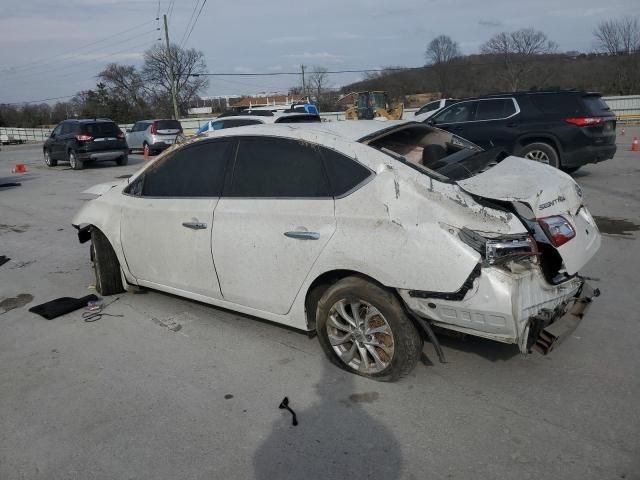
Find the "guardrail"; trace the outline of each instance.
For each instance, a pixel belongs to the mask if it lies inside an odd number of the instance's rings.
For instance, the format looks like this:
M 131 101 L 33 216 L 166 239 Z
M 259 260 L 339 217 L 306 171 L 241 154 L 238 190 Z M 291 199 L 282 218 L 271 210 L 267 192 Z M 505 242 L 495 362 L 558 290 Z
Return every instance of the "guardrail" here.
M 611 109 L 616 115 L 618 122 L 623 124 L 640 122 L 640 95 L 632 95 L 628 96 L 603 97 Z M 5 135 L 16 140 L 21 140 L 25 142 L 44 142 L 50 135 L 52 129 L 0 127 L 0 138 Z M 205 117 L 189 118 L 179 119 L 186 135 L 193 135 L 199 129 L 201 125 L 215 117 L 215 115 Z M 345 112 L 322 112 L 320 115 L 323 121 L 345 121 Z M 409 108 L 404 111 L 403 119 L 411 119 L 417 109 L 415 108 Z M 123 132 L 134 124 L 119 124 Z

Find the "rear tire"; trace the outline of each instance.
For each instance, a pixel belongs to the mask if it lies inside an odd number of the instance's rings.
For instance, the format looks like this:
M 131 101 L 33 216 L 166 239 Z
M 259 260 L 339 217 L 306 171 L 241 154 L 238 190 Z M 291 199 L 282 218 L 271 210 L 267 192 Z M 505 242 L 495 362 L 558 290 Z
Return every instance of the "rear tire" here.
M 554 147 L 549 144 L 542 142 L 535 142 L 524 146 L 518 155 L 527 159 L 550 165 L 556 168 L 560 168 L 559 156 Z
M 114 250 L 110 243 L 104 234 L 98 228 L 92 228 L 91 232 L 92 246 L 92 255 L 96 280 L 96 291 L 104 296 L 120 293 L 124 291 L 122 282 L 121 269 L 120 265 Z
M 82 170 L 84 167 L 84 163 L 83 161 L 78 159 L 76 153 L 72 150 L 68 152 L 68 154 L 69 162 L 72 169 L 77 170 Z
M 43 150 L 44 164 L 49 167 L 53 167 L 57 166 L 57 160 L 53 160 L 50 156 L 49 150 L 45 149 Z
M 417 328 L 406 315 L 398 298 L 389 291 L 360 277 L 353 276 L 342 279 L 328 288 L 318 302 L 316 310 L 316 329 L 320 344 L 332 363 L 347 371 L 379 381 L 395 381 L 410 373 L 418 362 L 423 346 L 423 340 Z M 359 324 L 353 329 L 353 323 Z
M 129 155 L 125 154 L 124 155 L 116 160 L 117 165 L 122 166 L 127 165 L 128 163 L 128 156 Z

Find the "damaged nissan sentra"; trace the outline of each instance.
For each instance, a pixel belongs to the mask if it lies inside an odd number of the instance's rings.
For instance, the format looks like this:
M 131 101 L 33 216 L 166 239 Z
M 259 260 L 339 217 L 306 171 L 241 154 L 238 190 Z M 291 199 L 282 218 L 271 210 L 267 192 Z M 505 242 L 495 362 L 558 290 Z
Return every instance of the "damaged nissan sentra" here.
M 543 164 L 508 155 L 499 149 L 485 151 L 457 136 L 420 123 L 361 121 L 300 125 L 239 127 L 176 145 L 122 183 L 101 184 L 86 191 L 99 196 L 86 204 L 73 220 L 81 242 L 90 241 L 98 292 L 107 296 L 129 288 L 146 287 L 194 299 L 314 333 L 331 361 L 345 370 L 378 380 L 393 381 L 412 371 L 421 354 L 424 339 L 429 339 L 443 358 L 433 326 L 515 345 L 524 353 L 536 350 L 547 353 L 576 327 L 596 292 L 577 274 L 600 247 L 600 234 L 584 203 L 581 189 L 567 174 Z

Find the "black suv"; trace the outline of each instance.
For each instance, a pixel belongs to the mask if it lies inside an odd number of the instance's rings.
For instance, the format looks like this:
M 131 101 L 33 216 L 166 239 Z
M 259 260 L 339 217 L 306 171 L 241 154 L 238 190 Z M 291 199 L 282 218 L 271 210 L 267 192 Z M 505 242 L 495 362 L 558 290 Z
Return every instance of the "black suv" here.
M 48 139 L 44 142 L 43 151 L 45 164 L 51 167 L 56 166 L 58 161 L 69 161 L 72 168 L 78 170 L 83 168 L 84 162 L 93 161 L 106 161 L 113 160 L 119 165 L 126 165 L 128 161 L 128 148 L 124 134 L 114 122 L 108 119 L 80 119 L 78 120 L 65 120 L 56 126 Z
M 538 161 L 572 172 L 584 165 L 612 158 L 616 151 L 616 118 L 599 94 L 573 90 L 568 91 L 534 92 L 518 92 L 465 99 L 437 113 L 425 122 L 456 134 L 484 148 L 502 147 L 512 154 Z

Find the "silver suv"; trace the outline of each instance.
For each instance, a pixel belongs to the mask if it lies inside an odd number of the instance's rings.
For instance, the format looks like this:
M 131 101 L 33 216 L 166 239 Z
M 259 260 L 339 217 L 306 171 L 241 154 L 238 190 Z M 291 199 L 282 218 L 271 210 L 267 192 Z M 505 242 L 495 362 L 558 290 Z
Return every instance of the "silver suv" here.
M 130 153 L 135 149 L 143 150 L 148 149 L 148 154 L 153 155 L 169 147 L 176 141 L 176 137 L 183 132 L 183 128 L 178 120 L 166 119 L 156 119 L 154 120 L 144 120 L 135 123 L 132 128 L 127 130 L 126 139 Z

